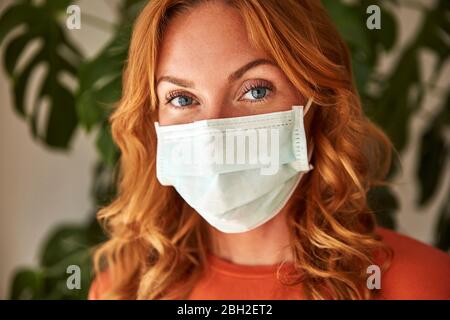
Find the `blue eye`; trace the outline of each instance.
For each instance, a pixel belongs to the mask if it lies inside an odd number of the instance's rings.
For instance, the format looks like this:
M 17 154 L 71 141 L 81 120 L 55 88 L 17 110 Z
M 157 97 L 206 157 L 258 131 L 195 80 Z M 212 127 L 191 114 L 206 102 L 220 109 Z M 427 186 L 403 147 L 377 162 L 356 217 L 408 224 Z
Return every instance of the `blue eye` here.
M 195 99 L 185 94 L 174 92 L 176 93 L 171 93 L 166 99 L 166 104 L 170 104 L 171 107 L 178 108 L 188 108 L 195 104 L 198 104 Z
M 247 98 L 262 99 L 266 96 L 267 92 L 267 88 L 261 87 L 260 88 L 256 88 L 249 91 L 243 96 L 246 97 L 249 93 L 251 97 L 247 97 Z
M 180 97 L 176 97 L 170 101 L 170 102 L 176 106 L 182 107 L 187 106 L 191 104 L 192 104 L 193 100 L 192 98 L 185 96 L 178 96 Z
M 257 102 L 264 102 L 266 101 L 268 96 L 270 96 L 273 90 L 273 88 L 272 84 L 268 81 L 260 79 L 259 79 L 255 82 L 250 84 L 246 84 L 243 91 L 244 93 L 240 100 L 242 100 L 254 103 Z

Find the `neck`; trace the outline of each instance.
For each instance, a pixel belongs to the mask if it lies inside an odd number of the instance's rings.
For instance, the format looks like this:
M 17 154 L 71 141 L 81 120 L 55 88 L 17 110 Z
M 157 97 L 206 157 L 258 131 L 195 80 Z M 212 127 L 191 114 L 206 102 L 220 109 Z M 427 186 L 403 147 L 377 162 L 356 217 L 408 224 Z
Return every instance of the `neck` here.
M 208 225 L 208 227 L 211 237 L 211 250 L 213 255 L 237 264 L 250 265 L 273 265 L 283 261 L 292 261 L 292 256 L 290 246 L 288 227 L 286 221 L 286 210 L 283 210 L 269 221 L 254 229 L 243 233 L 224 233 Z

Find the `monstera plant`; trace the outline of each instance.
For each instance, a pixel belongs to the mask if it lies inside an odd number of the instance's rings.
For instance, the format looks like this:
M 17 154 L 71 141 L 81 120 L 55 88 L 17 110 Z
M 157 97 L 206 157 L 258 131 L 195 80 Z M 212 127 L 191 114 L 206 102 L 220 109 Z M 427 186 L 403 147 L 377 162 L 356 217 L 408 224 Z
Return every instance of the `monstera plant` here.
M 96 145 L 101 160 L 96 164 L 92 189 L 93 202 L 91 218 L 86 224 L 56 226 L 41 246 L 39 266 L 31 268 L 23 268 L 16 271 L 11 280 L 10 299 L 86 299 L 91 277 L 91 248 L 106 238 L 94 218 L 98 207 L 107 204 L 114 197 L 119 152 L 112 140 L 107 120 L 113 105 L 121 96 L 121 74 L 126 57 L 133 21 L 147 0 L 122 0 L 117 9 L 119 18 L 111 41 L 92 58 L 85 58 L 76 44 L 67 35 L 65 20 L 67 7 L 74 3 L 69 0 L 17 0 L 3 11 L 0 17 L 0 42 L 3 46 L 3 67 L 10 80 L 14 108 L 19 116 L 29 124 L 31 134 L 36 142 L 55 149 L 69 150 L 75 130 L 80 129 L 96 135 Z M 354 74 L 366 114 L 387 132 L 399 153 L 406 147 L 412 115 L 423 105 L 425 93 L 435 85 L 442 68 L 449 58 L 450 3 L 446 0 L 437 0 L 433 8 L 415 8 L 423 11 L 424 18 L 414 36 L 389 72 L 383 75 L 376 70 L 383 54 L 391 52 L 398 39 L 398 23 L 392 11 L 400 1 L 392 1 L 387 8 L 384 2 L 360 0 L 352 1 L 322 0 L 352 52 Z M 450 96 L 447 90 L 441 107 L 421 138 L 417 156 L 419 165 L 416 174 L 420 192 L 417 202 L 417 206 L 425 206 L 438 191 L 450 153 L 449 143 L 443 135 L 450 125 Z M 395 212 L 398 208 L 398 201 L 389 187 L 376 187 L 369 191 L 370 204 L 382 225 L 395 229 Z M 441 205 L 438 224 L 435 229 L 435 246 L 445 250 L 450 249 L 450 196 Z M 428 84 L 422 81 L 419 54 L 425 48 L 437 57 Z M 78 265 L 82 270 L 81 290 L 68 290 L 66 284 L 68 265 Z M 44 76 L 38 79 L 39 91 L 29 107 L 24 101 L 34 72 L 44 65 Z M 376 3 L 381 11 L 381 28 L 371 30 L 366 25 L 368 7 Z M 32 55 L 28 55 L 23 67 L 19 62 L 29 45 L 37 46 Z M 45 129 L 37 124 L 45 111 Z M 394 175 L 399 168 L 394 160 L 390 174 Z

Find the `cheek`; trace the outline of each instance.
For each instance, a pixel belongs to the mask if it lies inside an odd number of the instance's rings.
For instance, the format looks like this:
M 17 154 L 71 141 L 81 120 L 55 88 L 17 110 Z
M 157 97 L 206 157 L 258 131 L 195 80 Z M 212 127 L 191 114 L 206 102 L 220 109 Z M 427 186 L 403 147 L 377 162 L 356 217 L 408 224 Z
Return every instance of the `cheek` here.
M 170 125 L 173 120 L 173 117 L 170 112 L 166 106 L 158 106 L 157 111 L 157 115 L 159 124 L 162 125 Z
M 298 89 L 293 85 L 285 75 L 280 72 L 277 76 L 275 83 L 277 89 L 274 96 L 273 102 L 274 112 L 279 111 L 286 111 L 291 109 L 293 105 L 305 105 L 308 99 L 302 95 Z
M 170 114 L 166 108 L 159 108 L 158 111 L 158 121 L 160 125 L 169 125 L 174 124 L 174 117 L 170 115 Z
M 183 124 L 187 123 L 192 122 L 200 119 L 197 119 L 195 113 L 192 111 L 188 111 L 176 110 L 170 107 L 166 106 L 161 106 L 163 107 L 159 107 L 157 112 L 158 116 L 158 121 L 161 126 Z
M 290 87 L 286 85 L 280 89 L 278 93 L 277 92 L 274 101 L 274 112 L 279 111 L 284 111 L 291 110 L 293 105 L 305 105 L 307 101 L 294 86 Z

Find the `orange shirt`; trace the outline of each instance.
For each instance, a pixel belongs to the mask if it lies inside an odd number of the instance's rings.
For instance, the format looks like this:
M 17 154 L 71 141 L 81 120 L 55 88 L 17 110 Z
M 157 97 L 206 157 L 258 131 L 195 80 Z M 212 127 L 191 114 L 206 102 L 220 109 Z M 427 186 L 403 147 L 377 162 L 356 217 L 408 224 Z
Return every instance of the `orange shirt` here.
M 378 233 L 383 237 L 383 241 L 393 249 L 394 255 L 390 268 L 381 275 L 381 299 L 450 299 L 450 256 L 445 253 L 411 238 L 383 228 L 378 228 Z M 303 299 L 300 286 L 290 287 L 284 285 L 276 278 L 277 265 L 271 266 L 253 266 L 233 264 L 210 254 L 207 271 L 197 284 L 191 293 L 189 299 L 220 299 L 253 300 L 276 299 L 288 300 L 295 299 Z M 99 299 L 101 293 L 108 288 L 110 280 L 106 273 L 101 273 L 93 282 L 90 289 L 88 299 Z M 287 264 L 282 268 L 287 271 L 292 268 L 292 264 Z

